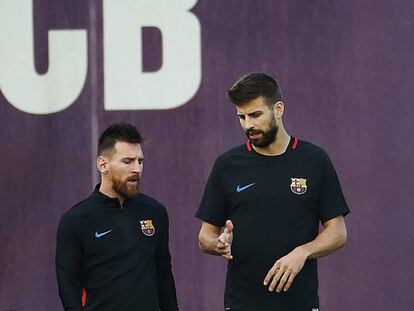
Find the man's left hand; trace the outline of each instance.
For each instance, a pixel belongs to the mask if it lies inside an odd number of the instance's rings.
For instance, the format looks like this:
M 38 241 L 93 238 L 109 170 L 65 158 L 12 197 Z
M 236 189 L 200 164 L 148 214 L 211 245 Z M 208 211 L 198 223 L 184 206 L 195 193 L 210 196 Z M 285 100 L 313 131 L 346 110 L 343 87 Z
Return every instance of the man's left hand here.
M 290 287 L 295 277 L 301 270 L 309 254 L 304 247 L 297 247 L 291 252 L 285 256 L 276 261 L 272 268 L 268 272 L 264 280 L 264 285 L 266 286 L 270 283 L 269 287 L 269 291 L 281 292 L 282 290 L 286 292 Z

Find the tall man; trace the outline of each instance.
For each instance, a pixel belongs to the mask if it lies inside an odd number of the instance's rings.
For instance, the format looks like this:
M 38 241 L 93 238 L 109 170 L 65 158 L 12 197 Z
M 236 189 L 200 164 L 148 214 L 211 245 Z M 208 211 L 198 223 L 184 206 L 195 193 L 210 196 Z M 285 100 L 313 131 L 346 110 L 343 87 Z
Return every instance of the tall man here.
M 97 167 L 101 175 L 101 181 L 90 196 L 67 211 L 60 220 L 57 236 L 56 267 L 60 298 L 65 310 L 76 311 L 80 310 L 95 311 L 178 311 L 175 286 L 171 266 L 171 259 L 168 244 L 169 226 L 167 212 L 162 204 L 140 192 L 140 182 L 143 169 L 144 156 L 141 148 L 142 138 L 135 126 L 120 123 L 112 125 L 104 131 L 99 140 L 97 163 Z
M 285 130 L 282 119 L 284 108 L 279 87 L 274 78 L 262 73 L 251 73 L 239 79 L 228 92 L 229 99 L 235 104 L 241 126 L 248 138 L 248 142 L 225 153 L 216 160 L 208 181 L 196 216 L 202 220 L 199 241 L 200 248 L 206 253 L 223 256 L 229 261 L 225 293 L 225 310 L 238 311 L 319 311 L 317 268 L 316 259 L 334 252 L 345 244 L 347 235 L 343 216 L 349 212 L 334 168 L 326 152 L 319 147 L 291 136 Z M 319 222 L 324 226 L 319 233 Z

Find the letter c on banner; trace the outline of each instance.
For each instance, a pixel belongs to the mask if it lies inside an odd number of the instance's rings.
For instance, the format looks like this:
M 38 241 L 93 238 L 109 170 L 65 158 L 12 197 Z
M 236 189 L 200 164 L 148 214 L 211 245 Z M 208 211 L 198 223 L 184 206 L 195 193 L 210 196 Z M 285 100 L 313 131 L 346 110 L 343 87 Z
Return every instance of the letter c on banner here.
M 157 109 L 170 109 L 185 104 L 197 91 L 201 81 L 201 44 L 200 25 L 196 16 L 189 10 L 196 4 L 197 0 L 103 0 L 104 19 L 104 94 L 106 110 L 134 110 Z M 159 71 L 153 72 L 142 72 L 142 44 L 141 27 L 155 27 L 159 29 L 162 35 L 162 65 Z
M 79 95 L 84 85 L 87 73 L 87 38 L 85 30 L 57 30 L 49 31 L 49 68 L 47 74 L 39 75 L 35 70 L 34 62 L 33 23 L 33 0 L 0 0 L 0 89 L 7 100 L 18 109 L 25 112 L 36 114 L 46 114 L 58 112 L 70 106 Z

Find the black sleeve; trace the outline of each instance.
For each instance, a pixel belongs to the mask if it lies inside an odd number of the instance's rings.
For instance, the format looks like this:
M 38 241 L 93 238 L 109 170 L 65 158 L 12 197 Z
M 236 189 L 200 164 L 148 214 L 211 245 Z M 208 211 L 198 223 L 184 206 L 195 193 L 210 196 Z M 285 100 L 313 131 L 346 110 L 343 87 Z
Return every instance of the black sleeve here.
M 226 196 L 225 191 L 222 185 L 220 174 L 221 171 L 218 159 L 215 163 L 211 172 L 204 191 L 202 199 L 197 212 L 196 217 L 210 224 L 220 227 L 224 226 L 227 217 Z
M 57 234 L 56 255 L 55 260 L 57 279 L 59 290 L 59 295 L 62 302 L 63 306 L 66 311 L 79 311 L 83 310 L 81 303 L 81 298 L 82 292 L 80 284 L 80 267 L 82 255 L 82 247 L 78 236 L 76 232 L 80 225 L 81 224 L 75 222 L 66 214 L 64 214 L 61 219 L 58 227 Z
M 328 155 L 324 151 L 322 154 L 322 177 L 320 191 L 318 201 L 318 206 L 319 218 L 322 223 L 341 215 L 346 216 L 349 212 L 349 210 L 345 200 L 337 174 Z
M 162 226 L 160 229 L 160 234 L 156 252 L 157 285 L 158 289 L 158 293 L 160 309 L 162 311 L 178 311 L 178 306 L 174 278 L 172 273 L 171 258 L 169 250 L 169 224 L 167 212 L 163 208 L 163 216 Z

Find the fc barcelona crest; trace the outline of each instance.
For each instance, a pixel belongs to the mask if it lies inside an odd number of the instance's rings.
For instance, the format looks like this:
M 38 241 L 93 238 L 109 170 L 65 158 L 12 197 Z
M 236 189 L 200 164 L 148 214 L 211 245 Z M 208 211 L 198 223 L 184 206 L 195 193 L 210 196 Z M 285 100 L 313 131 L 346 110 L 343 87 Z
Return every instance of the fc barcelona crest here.
M 291 178 L 292 183 L 291 183 L 290 187 L 292 192 L 299 195 L 306 193 L 307 190 L 306 179 L 302 178 Z
M 141 229 L 144 235 L 149 236 L 153 236 L 155 232 L 155 228 L 152 222 L 152 220 L 142 220 L 138 221 L 140 222 Z

